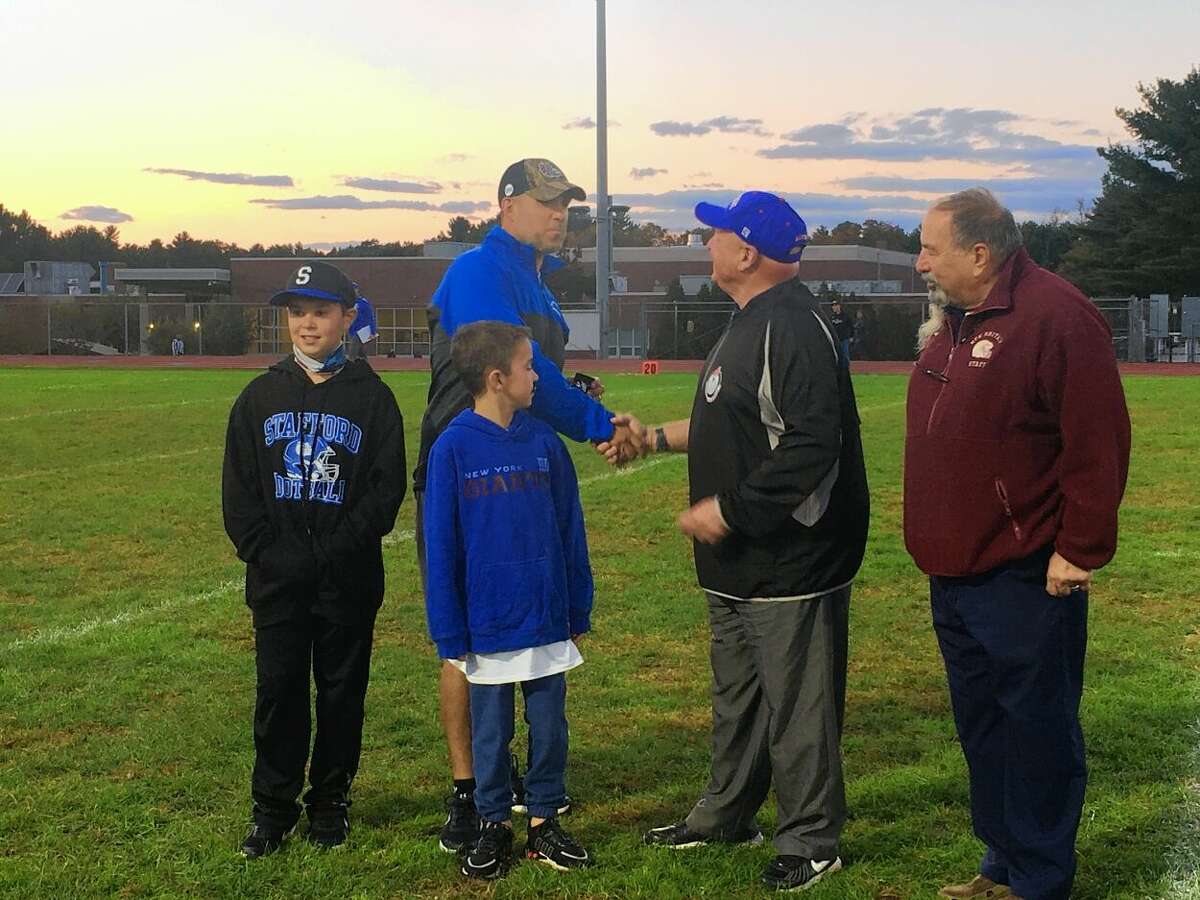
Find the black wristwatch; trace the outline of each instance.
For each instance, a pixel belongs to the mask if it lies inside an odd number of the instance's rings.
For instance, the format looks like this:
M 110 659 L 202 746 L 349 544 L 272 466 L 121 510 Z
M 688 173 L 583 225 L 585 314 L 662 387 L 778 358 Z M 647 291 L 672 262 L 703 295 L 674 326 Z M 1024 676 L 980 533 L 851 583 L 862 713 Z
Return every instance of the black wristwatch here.
M 655 430 L 655 452 L 665 452 L 670 450 L 664 427 L 657 427 Z

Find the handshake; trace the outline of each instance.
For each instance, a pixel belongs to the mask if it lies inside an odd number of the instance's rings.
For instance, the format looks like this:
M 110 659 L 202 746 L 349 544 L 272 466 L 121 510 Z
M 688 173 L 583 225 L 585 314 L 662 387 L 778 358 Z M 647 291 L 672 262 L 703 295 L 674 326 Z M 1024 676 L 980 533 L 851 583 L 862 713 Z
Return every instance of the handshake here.
M 606 441 L 597 442 L 594 447 L 611 465 L 622 466 L 636 459 L 643 457 L 653 449 L 650 445 L 651 431 L 634 416 L 624 413 L 618 413 L 610 420 L 614 426 L 614 435 Z M 599 401 L 605 392 L 605 387 L 599 379 L 577 371 L 570 383 L 593 399 Z
M 611 420 L 615 432 L 610 439 L 596 444 L 596 449 L 611 465 L 621 466 L 652 452 L 674 451 L 687 452 L 689 440 L 689 420 L 679 420 L 654 428 L 645 427 L 636 417 L 626 413 L 617 413 Z M 731 532 L 716 496 L 710 496 L 698 501 L 677 516 L 676 523 L 681 532 L 703 544 L 715 544 L 724 540 Z
M 651 430 L 631 414 L 618 413 L 610 420 L 614 426 L 614 432 L 611 438 L 597 443 L 594 448 L 612 465 L 621 466 L 646 455 L 653 450 Z

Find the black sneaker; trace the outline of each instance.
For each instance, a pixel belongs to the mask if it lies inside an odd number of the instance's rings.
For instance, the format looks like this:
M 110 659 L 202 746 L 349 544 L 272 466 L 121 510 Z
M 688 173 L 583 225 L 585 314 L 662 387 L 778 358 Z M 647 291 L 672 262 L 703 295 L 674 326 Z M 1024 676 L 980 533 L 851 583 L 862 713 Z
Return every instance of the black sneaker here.
M 797 891 L 807 889 L 817 883 L 824 877 L 842 869 L 842 861 L 838 856 L 831 860 L 817 861 L 798 856 L 782 855 L 776 857 L 763 872 L 761 879 L 764 884 L 779 891 Z
M 293 829 L 269 825 L 255 824 L 242 843 L 240 852 L 244 857 L 254 859 L 269 855 L 279 850 Z
M 462 854 L 461 859 L 460 871 L 464 876 L 486 880 L 493 880 L 504 876 L 512 861 L 513 835 L 512 829 L 503 823 L 484 821 L 473 846 Z
M 593 861 L 588 851 L 580 846 L 561 826 L 556 817 L 547 819 L 540 825 L 529 827 L 526 849 L 526 858 L 545 863 L 560 871 L 589 867 Z
M 446 803 L 448 814 L 440 834 L 439 845 L 442 850 L 449 853 L 458 853 L 472 846 L 480 835 L 480 821 L 474 802 L 473 795 L 469 793 L 463 794 L 456 791 L 448 799 Z
M 760 829 L 753 827 L 733 836 L 719 837 L 701 833 L 691 829 L 685 821 L 651 829 L 644 834 L 643 840 L 646 845 L 661 846 L 675 850 L 690 849 L 716 843 L 752 845 L 756 846 L 762 844 L 764 839 Z
M 347 806 L 339 805 L 309 811 L 310 825 L 305 839 L 318 848 L 327 850 L 342 846 L 346 842 L 350 828 Z
M 515 753 L 511 758 L 511 782 L 513 789 L 512 813 L 525 815 L 529 812 L 525 799 L 525 793 L 523 779 L 519 771 L 519 766 Z M 564 794 L 563 803 L 556 809 L 556 815 L 561 816 L 569 814 L 572 810 L 573 800 L 569 794 Z

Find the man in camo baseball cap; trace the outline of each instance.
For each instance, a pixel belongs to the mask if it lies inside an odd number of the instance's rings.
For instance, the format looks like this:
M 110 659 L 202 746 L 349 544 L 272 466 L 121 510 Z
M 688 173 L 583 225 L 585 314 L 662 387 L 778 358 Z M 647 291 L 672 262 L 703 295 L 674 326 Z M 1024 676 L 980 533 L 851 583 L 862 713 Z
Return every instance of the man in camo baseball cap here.
M 539 158 L 526 158 L 513 163 L 505 171 L 498 186 L 498 202 L 527 193 L 538 201 L 547 202 L 563 197 L 581 202 L 586 201 L 586 192 L 580 187 L 570 182 L 560 168 L 550 160 Z

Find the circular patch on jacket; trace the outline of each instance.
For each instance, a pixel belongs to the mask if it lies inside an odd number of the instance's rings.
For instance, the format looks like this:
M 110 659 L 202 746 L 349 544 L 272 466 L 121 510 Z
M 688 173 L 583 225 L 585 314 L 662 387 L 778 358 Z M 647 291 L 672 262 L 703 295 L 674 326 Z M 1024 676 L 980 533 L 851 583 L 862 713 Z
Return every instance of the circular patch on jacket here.
M 706 401 L 710 403 L 714 402 L 720 392 L 722 384 L 722 369 L 718 365 L 710 374 L 706 380 L 704 388 L 704 393 Z

